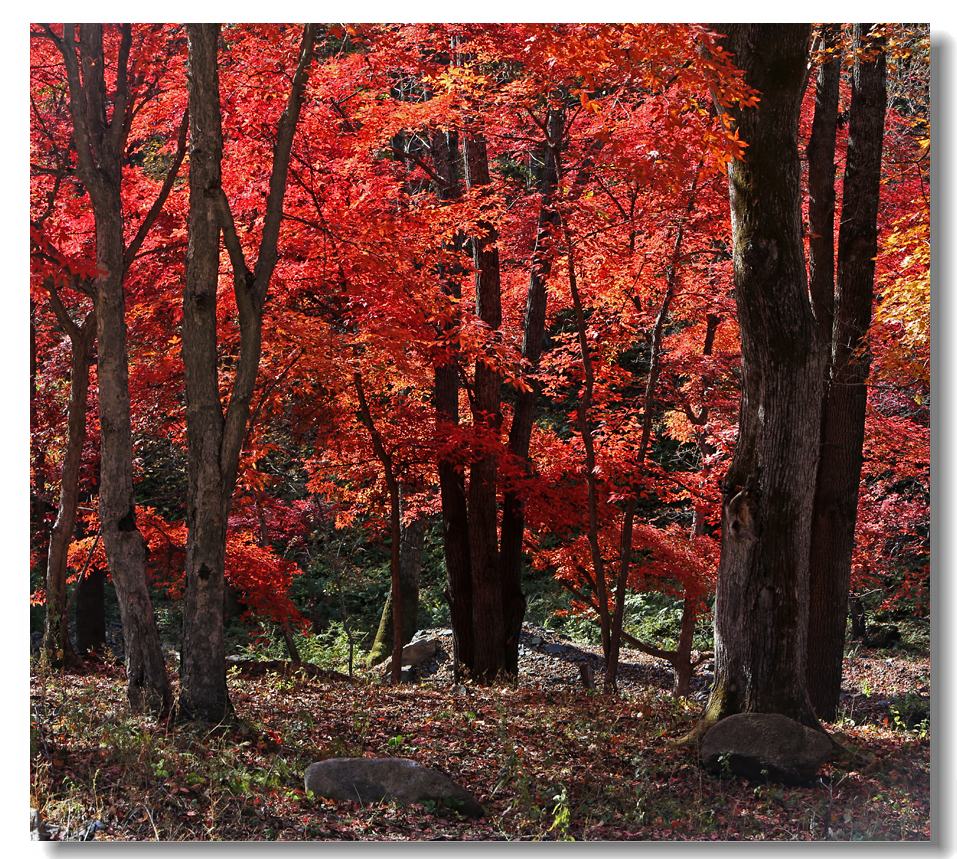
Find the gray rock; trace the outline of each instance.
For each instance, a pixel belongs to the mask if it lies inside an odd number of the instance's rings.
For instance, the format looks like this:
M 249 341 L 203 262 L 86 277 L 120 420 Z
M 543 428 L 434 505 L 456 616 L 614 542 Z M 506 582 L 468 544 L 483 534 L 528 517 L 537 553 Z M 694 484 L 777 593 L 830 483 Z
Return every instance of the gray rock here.
M 832 741 L 825 735 L 780 714 L 744 713 L 730 716 L 717 722 L 704 736 L 700 752 L 702 765 L 711 772 L 722 774 L 728 771 L 753 780 L 763 781 L 767 780 L 789 784 L 807 784 L 815 779 L 822 764 L 831 757 L 833 749 Z
M 472 793 L 451 780 L 448 776 L 407 759 L 395 758 L 334 758 L 309 764 L 305 773 L 305 788 L 319 797 L 373 803 L 385 800 L 403 805 L 411 803 L 432 802 L 471 817 L 484 817 L 485 810 Z
M 51 833 L 48 826 L 39 814 L 38 809 L 30 808 L 30 819 L 31 841 L 47 841 L 51 840 Z
M 440 649 L 440 640 L 436 637 L 431 637 L 415 640 L 404 646 L 402 652 L 402 666 L 417 668 L 435 656 Z M 390 656 L 385 662 L 381 663 L 379 669 L 383 675 L 391 674 L 392 661 Z

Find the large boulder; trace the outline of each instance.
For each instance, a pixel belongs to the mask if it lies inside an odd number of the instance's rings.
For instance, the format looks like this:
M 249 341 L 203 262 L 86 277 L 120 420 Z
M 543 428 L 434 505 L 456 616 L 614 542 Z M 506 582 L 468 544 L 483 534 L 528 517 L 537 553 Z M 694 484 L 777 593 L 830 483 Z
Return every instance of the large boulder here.
M 328 798 L 373 803 L 385 800 L 402 804 L 431 802 L 470 817 L 482 817 L 486 812 L 474 795 L 442 773 L 423 766 L 412 760 L 397 758 L 333 758 L 309 764 L 305 773 L 305 787 L 315 795 Z
M 781 782 L 787 784 L 806 784 L 816 779 L 821 765 L 832 756 L 833 743 L 825 734 L 807 727 L 783 715 L 762 713 L 744 713 L 730 716 L 717 722 L 704 736 L 700 751 L 702 766 L 718 775 L 730 772 L 753 780 Z

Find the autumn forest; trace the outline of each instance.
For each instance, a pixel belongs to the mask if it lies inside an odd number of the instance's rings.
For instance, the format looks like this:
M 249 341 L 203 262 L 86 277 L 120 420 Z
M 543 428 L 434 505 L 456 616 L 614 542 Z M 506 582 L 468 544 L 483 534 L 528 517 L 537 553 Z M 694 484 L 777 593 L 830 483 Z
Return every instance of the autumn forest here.
M 30 342 L 31 838 L 42 840 L 820 840 L 927 840 L 930 836 L 930 35 L 926 24 L 36 24 L 30 26 Z

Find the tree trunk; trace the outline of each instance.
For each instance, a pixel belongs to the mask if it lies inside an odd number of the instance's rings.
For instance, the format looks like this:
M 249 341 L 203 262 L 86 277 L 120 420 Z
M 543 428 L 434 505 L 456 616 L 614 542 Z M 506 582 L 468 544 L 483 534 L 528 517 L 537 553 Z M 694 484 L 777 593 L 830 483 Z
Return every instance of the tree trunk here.
M 468 515 L 464 475 L 450 456 L 440 456 L 438 464 L 439 483 L 443 525 L 443 540 L 447 577 L 447 597 L 453 634 L 453 667 L 455 679 L 459 681 L 463 666 L 469 670 L 474 663 L 472 624 L 472 594 Z M 452 346 L 448 355 L 435 367 L 434 400 L 437 427 L 440 434 L 453 432 L 459 423 L 459 387 L 460 359 L 458 349 Z M 433 137 L 432 152 L 436 173 L 442 178 L 435 191 L 442 200 L 459 198 L 461 186 L 457 174 L 457 139 L 451 132 L 437 132 Z M 449 272 L 440 271 L 446 293 L 453 301 L 453 319 L 445 325 L 442 333 L 451 340 L 461 322 L 456 303 L 461 300 L 461 288 L 456 276 L 462 273 L 462 266 L 453 263 Z M 464 237 L 457 237 L 454 248 L 459 251 L 464 244 Z
M 819 468 L 814 502 L 810 550 L 810 619 L 807 665 L 808 688 L 816 715 L 827 722 L 835 720 L 840 693 L 850 578 L 861 471 L 870 358 L 867 337 L 872 312 L 884 119 L 886 108 L 886 61 L 881 42 L 875 58 L 855 61 L 850 113 L 850 124 L 838 248 L 838 263 L 830 378 L 824 398 Z M 870 25 L 855 25 L 855 42 L 859 45 L 867 37 Z
M 690 690 L 690 683 L 693 672 L 693 666 L 691 658 L 694 633 L 697 617 L 696 598 L 686 589 L 684 596 L 680 635 L 673 665 L 675 674 L 674 693 L 675 698 L 687 697 Z
M 578 288 L 573 241 L 567 221 L 564 225 L 569 287 L 572 298 L 584 378 L 584 382 L 577 410 L 577 422 L 585 453 L 585 475 L 587 491 L 587 537 L 590 551 L 593 575 L 592 582 L 597 599 L 602 648 L 605 665 L 605 690 L 614 685 L 614 674 L 611 669 L 611 620 L 604 562 L 599 541 L 598 484 L 592 421 L 589 416 L 594 390 L 594 368 L 588 343 L 587 328 L 582 299 Z
M 75 46 L 75 25 L 65 25 L 61 47 L 67 70 L 79 174 L 92 200 L 96 233 L 97 275 L 94 286 L 97 332 L 99 410 L 101 431 L 100 504 L 101 532 L 109 568 L 117 594 L 124 633 L 129 702 L 134 710 L 167 714 L 172 700 L 146 578 L 146 544 L 137 526 L 133 491 L 132 452 L 124 287 L 126 260 L 121 194 L 122 166 L 128 129 L 129 94 L 127 65 L 132 37 L 130 25 L 120 25 L 119 69 L 112 120 L 107 124 L 105 71 L 102 24 L 85 24 L 80 26 L 80 56 L 84 73 L 81 81 Z
M 278 124 L 258 258 L 253 269 L 248 267 L 228 202 L 221 185 L 222 131 L 218 69 L 219 24 L 188 24 L 189 63 L 190 190 L 189 235 L 183 309 L 183 356 L 185 369 L 188 466 L 186 590 L 180 679 L 179 718 L 217 723 L 232 714 L 227 692 L 223 627 L 226 530 L 241 450 L 245 442 L 261 354 L 262 314 L 270 281 L 278 259 L 278 242 L 292 143 L 301 108 L 316 34 L 313 24 L 304 28 L 299 57 L 286 107 Z M 226 413 L 219 398 L 216 301 L 219 271 L 219 239 L 221 231 L 230 258 L 240 330 L 240 348 Z
M 71 340 L 71 372 L 67 438 L 61 471 L 60 493 L 56 519 L 51 532 L 47 557 L 46 588 L 47 592 L 46 621 L 42 648 L 45 659 L 50 666 L 56 667 L 66 664 L 75 656 L 70 640 L 68 630 L 66 576 L 69 546 L 74 538 L 79 487 L 79 478 L 83 447 L 85 443 L 89 386 L 89 369 L 93 346 L 93 334 L 96 328 L 95 313 L 91 312 L 79 327 L 67 317 L 63 321 Z M 66 310 L 59 304 L 57 316 Z M 56 305 L 60 298 L 52 296 Z
M 178 718 L 217 723 L 230 716 L 231 709 L 226 688 L 225 647 L 223 632 L 225 546 L 228 499 L 221 458 L 225 422 L 219 392 L 217 334 L 217 291 L 219 278 L 221 165 L 222 145 L 217 60 L 219 25 L 189 25 L 190 213 L 183 309 L 182 346 L 185 371 L 188 466 L 186 588 L 180 676 L 181 684 Z
M 401 613 L 405 620 L 401 641 L 403 646 L 411 640 L 417 628 L 417 621 L 419 602 L 419 576 L 421 570 L 426 518 L 421 516 L 412 522 L 401 526 L 399 572 L 401 597 L 403 602 Z M 394 633 L 392 615 L 393 592 L 390 586 L 380 618 L 380 622 L 369 655 L 369 665 L 375 665 L 386 659 L 393 647 Z M 405 489 L 400 485 L 400 508 L 404 511 Z
M 401 513 L 399 484 L 395 473 L 393 460 L 375 423 L 365 394 L 361 372 L 357 370 L 352 374 L 359 405 L 359 415 L 370 436 L 375 455 L 382 466 L 389 497 L 390 570 L 391 588 L 391 650 L 392 654 L 391 671 L 391 682 L 395 685 L 401 681 L 404 617 L 404 600 L 401 564 Z
M 77 582 L 76 589 L 75 618 L 77 649 L 82 656 L 93 652 L 102 651 L 106 643 L 105 598 L 105 573 L 99 569 L 91 569 Z
M 758 107 L 736 111 L 742 138 L 748 143 L 747 156 L 729 165 L 731 215 L 734 245 L 734 280 L 742 349 L 742 390 L 738 436 L 734 456 L 723 486 L 722 540 L 715 613 L 715 681 L 705 715 L 705 723 L 739 712 L 776 712 L 816 726 L 807 693 L 805 672 L 808 611 L 808 553 L 815 473 L 817 466 L 824 345 L 811 312 L 801 233 L 800 168 L 797 147 L 798 124 L 811 28 L 807 25 L 724 25 L 728 47 L 749 83 L 761 93 Z
M 132 454 L 124 294 L 122 276 L 122 226 L 119 191 L 117 183 L 114 216 L 97 219 L 98 264 L 101 271 L 110 272 L 98 278 L 96 289 L 99 410 L 101 431 L 100 510 L 101 531 L 111 578 L 117 593 L 123 629 L 129 700 L 133 709 L 165 715 L 170 709 L 172 698 L 147 582 L 145 541 L 137 526 L 133 491 Z M 100 254 L 101 241 L 110 247 Z
M 541 181 L 541 200 L 535 244 L 532 257 L 523 330 L 522 354 L 532 373 L 536 370 L 543 351 L 547 300 L 546 282 L 550 274 L 560 221 L 553 201 L 560 170 L 558 161 L 564 128 L 564 112 L 559 109 L 550 109 L 546 121 L 547 137 Z M 505 613 L 505 672 L 513 676 L 518 674 L 519 640 L 527 602 L 521 588 L 522 552 L 525 525 L 524 504 L 521 491 L 508 487 L 503 495 L 500 554 L 499 558 L 503 609 Z M 530 391 L 519 391 L 516 397 L 509 437 L 509 452 L 523 467 L 527 475 L 531 473 L 529 454 L 531 434 L 541 387 L 533 379 Z
M 505 668 L 505 620 L 498 560 L 497 497 L 497 457 L 484 452 L 471 463 L 468 493 L 470 560 L 472 579 L 473 663 L 470 667 L 473 678 L 482 683 L 492 683 Z M 477 314 L 495 335 L 501 324 L 501 292 L 497 230 L 491 222 L 479 221 L 479 234 L 471 237 L 474 264 Z M 501 426 L 501 378 L 496 370 L 480 359 L 476 364 L 474 381 L 473 424 L 477 432 L 497 437 Z M 465 139 L 466 182 L 468 187 L 481 189 L 491 184 L 485 141 L 479 135 Z
M 652 331 L 649 365 L 642 406 L 642 429 L 635 464 L 642 468 L 650 446 L 652 423 L 656 407 L 655 390 L 660 371 L 663 334 L 665 325 L 676 290 L 686 221 L 694 210 L 699 173 L 702 165 L 699 163 L 694 173 L 685 210 L 677 226 L 671 255 L 665 273 L 666 284 L 665 291 Z M 605 692 L 616 692 L 618 664 L 624 620 L 624 607 L 631 561 L 632 536 L 635 502 L 630 498 L 624 513 L 620 547 L 619 567 L 615 590 L 615 602 L 610 631 L 610 645 L 606 660 Z

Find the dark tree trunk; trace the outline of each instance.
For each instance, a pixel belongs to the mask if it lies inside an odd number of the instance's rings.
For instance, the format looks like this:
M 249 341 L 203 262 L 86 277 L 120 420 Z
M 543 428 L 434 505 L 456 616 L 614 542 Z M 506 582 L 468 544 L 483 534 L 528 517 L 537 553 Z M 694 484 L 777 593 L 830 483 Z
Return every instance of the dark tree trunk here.
M 79 326 L 71 320 L 61 302 L 55 288 L 51 284 L 51 298 L 57 315 L 71 340 L 71 372 L 67 438 L 61 471 L 61 485 L 56 519 L 51 531 L 47 556 L 46 588 L 47 592 L 46 622 L 42 647 L 45 661 L 51 666 L 58 667 L 70 662 L 74 655 L 68 631 L 66 574 L 69 547 L 75 534 L 80 471 L 83 447 L 85 443 L 89 387 L 89 368 L 93 350 L 93 338 L 96 328 L 95 311 L 91 311 Z
M 471 674 L 478 682 L 491 683 L 506 668 L 505 649 L 505 620 L 498 560 L 497 497 L 497 457 L 486 453 L 478 456 L 471 464 L 468 492 L 470 559 L 472 580 L 473 658 Z M 475 278 L 477 316 L 496 334 L 501 324 L 501 290 L 497 231 L 491 222 L 479 221 L 478 234 L 471 237 Z M 473 421 L 476 431 L 497 437 L 501 424 L 501 377 L 493 367 L 481 360 L 476 362 L 474 382 Z M 482 189 L 491 183 L 485 141 L 478 135 L 465 140 L 466 182 L 469 188 Z
M 81 655 L 102 651 L 106 643 L 105 598 L 105 573 L 98 569 L 91 569 L 77 582 L 75 614 L 77 649 Z
M 560 169 L 558 158 L 564 130 L 564 112 L 559 109 L 551 109 L 546 120 L 547 137 L 541 181 L 541 200 L 535 244 L 532 257 L 523 330 L 522 354 L 532 372 L 536 370 L 543 351 L 547 300 L 546 283 L 551 271 L 559 224 L 558 213 L 553 202 Z M 526 605 L 521 585 L 522 573 L 522 551 L 525 525 L 524 504 L 521 490 L 508 487 L 503 494 L 503 503 L 499 560 L 502 586 L 502 601 L 505 614 L 505 672 L 516 677 L 518 672 L 519 641 Z M 517 392 L 509 438 L 509 452 L 523 467 L 527 474 L 531 473 L 529 454 L 531 434 L 540 393 L 540 385 L 532 379 L 531 390 Z
M 411 640 L 416 631 L 419 603 L 419 578 L 421 569 L 426 519 L 421 516 L 411 522 L 401 526 L 400 539 L 399 579 L 402 602 L 401 614 L 404 619 L 401 641 L 403 646 Z M 393 594 L 391 586 L 384 604 L 376 634 L 369 655 L 369 664 L 374 665 L 385 660 L 392 651 L 394 638 L 392 603 Z M 400 510 L 404 514 L 406 492 L 404 487 L 400 486 Z
M 185 371 L 188 462 L 186 588 L 180 680 L 179 718 L 218 722 L 226 718 L 231 710 L 227 692 L 223 627 L 225 543 L 228 499 L 221 460 L 224 420 L 219 391 L 217 335 L 217 292 L 219 275 L 221 166 L 222 142 L 217 61 L 219 25 L 189 25 L 190 200 L 189 235 L 183 309 L 182 344 Z
M 808 553 L 811 515 L 818 450 L 824 346 L 811 311 L 801 232 L 800 168 L 797 148 L 798 122 L 805 78 L 810 29 L 808 25 L 752 25 L 723 25 L 729 51 L 761 98 L 758 107 L 736 111 L 741 136 L 748 143 L 747 156 L 729 165 L 730 195 L 734 249 L 734 280 L 742 349 L 742 391 L 737 444 L 723 490 L 722 542 L 715 612 L 715 679 L 704 723 L 738 712 L 777 712 L 816 725 L 807 694 L 805 669 L 808 610 Z
M 232 714 L 227 692 L 223 627 L 226 530 L 241 450 L 246 438 L 261 354 L 262 314 L 269 284 L 278 259 L 278 241 L 292 142 L 302 103 L 315 36 L 313 24 L 306 26 L 287 104 L 278 126 L 261 240 L 254 270 L 248 267 L 221 182 L 222 132 L 218 70 L 219 24 L 188 24 L 189 64 L 190 186 L 189 237 L 183 309 L 183 357 L 185 366 L 188 467 L 186 587 L 178 717 L 216 724 Z M 240 330 L 240 351 L 225 414 L 219 395 L 216 303 L 221 232 L 230 258 Z
M 675 674 L 674 689 L 674 697 L 679 698 L 688 696 L 690 689 L 690 683 L 694 668 L 691 658 L 692 654 L 693 640 L 697 617 L 697 599 L 686 590 L 684 596 L 680 634 L 673 664 Z
M 131 26 L 122 24 L 117 81 L 112 121 L 107 125 L 102 25 L 87 24 L 80 26 L 80 59 L 84 71 L 82 82 L 74 44 L 75 26 L 65 25 L 62 47 L 68 74 L 79 173 L 92 199 L 96 229 L 97 276 L 94 287 L 97 328 L 98 386 L 101 435 L 100 504 L 101 531 L 110 572 L 117 594 L 124 634 L 129 701 L 134 710 L 166 714 L 172 702 L 146 577 L 146 544 L 136 524 L 132 468 L 132 446 L 125 311 L 124 278 L 127 262 L 121 200 L 121 166 L 128 130 L 129 91 L 127 79 Z
M 443 527 L 443 542 L 447 575 L 447 596 L 453 633 L 453 661 L 456 680 L 460 679 L 462 668 L 470 669 L 474 660 L 472 628 L 472 594 L 468 515 L 464 475 L 452 456 L 446 455 L 439 458 L 438 468 Z M 434 402 L 439 433 L 452 432 L 459 423 L 459 375 L 461 368 L 458 350 L 450 346 L 450 353 L 435 368 Z M 458 151 L 456 136 L 449 132 L 437 132 L 433 137 L 432 151 L 435 169 L 442 182 L 437 183 L 436 192 L 443 201 L 459 198 L 461 186 L 457 173 Z M 454 316 L 443 328 L 443 335 L 453 340 L 461 321 L 456 304 L 461 298 L 461 289 L 458 279 L 464 268 L 454 262 L 448 272 L 440 271 L 445 291 L 453 300 Z M 453 245 L 458 252 L 464 245 L 464 237 L 459 236 Z
M 868 47 L 879 49 L 875 57 L 855 61 L 850 112 L 850 124 L 838 245 L 837 286 L 835 299 L 830 378 L 824 398 L 819 468 L 814 502 L 810 550 L 810 612 L 807 663 L 808 688 L 814 710 L 821 720 L 835 720 L 840 693 L 850 578 L 861 471 L 870 356 L 867 339 L 872 312 L 884 119 L 886 110 L 886 63 L 882 43 L 872 39 Z M 869 33 L 870 25 L 855 25 L 855 43 L 860 45 Z

